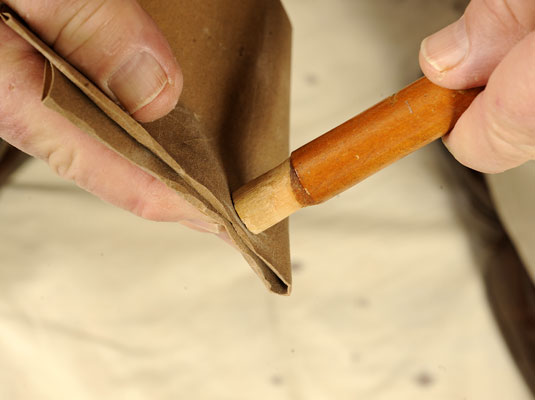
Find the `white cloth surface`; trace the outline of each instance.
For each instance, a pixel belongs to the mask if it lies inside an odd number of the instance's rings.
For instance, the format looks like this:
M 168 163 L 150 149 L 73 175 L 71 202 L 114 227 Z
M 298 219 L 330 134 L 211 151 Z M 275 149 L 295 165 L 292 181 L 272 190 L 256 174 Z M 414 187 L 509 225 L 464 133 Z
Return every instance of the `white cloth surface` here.
M 450 190 L 453 185 L 436 162 L 436 149 L 431 147 L 415 153 L 326 204 L 300 212 L 292 218 L 292 247 L 294 263 L 294 292 L 288 299 L 269 294 L 235 251 L 213 237 L 196 233 L 174 224 L 146 222 L 106 204 L 54 176 L 41 162 L 33 161 L 22 168 L 0 194 L 0 399 L 19 400 L 106 399 L 123 400 L 217 399 L 398 400 L 409 399 L 526 400 L 531 398 L 512 360 L 492 316 L 465 229 L 457 217 Z M 457 17 L 456 1 L 399 0 L 285 0 L 294 28 L 294 57 L 292 119 L 292 149 L 340 123 L 418 77 L 417 54 L 420 39 Z

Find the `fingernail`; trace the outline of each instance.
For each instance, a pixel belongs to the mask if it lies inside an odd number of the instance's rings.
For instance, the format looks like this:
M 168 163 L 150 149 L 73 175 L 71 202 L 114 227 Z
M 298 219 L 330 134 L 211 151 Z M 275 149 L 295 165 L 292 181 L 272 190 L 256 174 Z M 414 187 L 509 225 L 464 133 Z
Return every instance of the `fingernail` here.
M 186 226 L 195 230 L 217 234 L 219 234 L 225 229 L 218 224 L 200 220 L 184 220 L 180 222 Z
M 168 81 L 168 77 L 160 65 L 153 56 L 146 52 L 138 52 L 117 70 L 108 81 L 109 88 L 128 112 L 134 113 L 151 102 L 159 95 L 166 85 Z
M 421 46 L 422 54 L 427 62 L 433 66 L 437 71 L 442 72 L 451 69 L 458 65 L 467 55 L 469 44 L 464 16 L 459 19 L 459 20 L 444 28 L 438 32 L 424 39 Z

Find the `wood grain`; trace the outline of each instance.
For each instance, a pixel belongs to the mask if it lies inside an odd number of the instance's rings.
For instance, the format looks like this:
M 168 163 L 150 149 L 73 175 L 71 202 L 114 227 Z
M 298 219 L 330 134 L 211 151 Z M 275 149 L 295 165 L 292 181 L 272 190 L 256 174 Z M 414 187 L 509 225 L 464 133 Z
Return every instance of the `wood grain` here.
M 298 196 L 302 205 L 311 205 L 323 202 L 345 190 L 390 164 L 448 133 L 453 127 L 458 119 L 479 92 L 480 88 L 463 91 L 450 90 L 435 85 L 425 78 L 421 78 L 409 86 L 334 129 L 293 152 L 291 156 L 291 163 L 299 181 L 294 190 L 300 193 L 305 192 L 307 196 Z
M 293 152 L 289 160 L 239 189 L 233 195 L 235 209 L 248 229 L 255 234 L 262 232 L 301 208 L 321 203 L 335 196 L 392 163 L 450 132 L 459 118 L 483 88 L 477 88 L 463 91 L 445 89 L 432 83 L 426 78 L 421 78 L 397 93 Z M 281 176 L 281 171 L 287 171 L 285 176 Z

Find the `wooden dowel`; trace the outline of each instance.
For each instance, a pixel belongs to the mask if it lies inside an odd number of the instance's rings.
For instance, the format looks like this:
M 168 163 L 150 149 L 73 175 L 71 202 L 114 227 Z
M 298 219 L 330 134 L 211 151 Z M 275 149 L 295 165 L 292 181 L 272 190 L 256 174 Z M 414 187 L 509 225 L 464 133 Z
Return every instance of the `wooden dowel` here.
M 388 165 L 448 133 L 482 88 L 459 91 L 446 89 L 435 85 L 425 78 L 421 78 L 399 92 L 293 152 L 290 158 L 279 166 L 240 188 L 233 195 L 236 211 L 249 230 L 254 233 L 262 232 L 301 208 L 321 203 L 349 188 Z

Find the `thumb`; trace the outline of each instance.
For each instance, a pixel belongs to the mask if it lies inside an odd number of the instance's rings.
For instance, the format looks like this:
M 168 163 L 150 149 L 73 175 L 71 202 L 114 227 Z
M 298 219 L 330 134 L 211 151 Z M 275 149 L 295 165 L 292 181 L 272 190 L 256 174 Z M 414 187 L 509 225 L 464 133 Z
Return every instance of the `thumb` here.
M 173 109 L 177 102 L 182 88 L 182 76 L 176 61 L 167 42 L 153 21 L 135 0 L 59 0 L 47 1 L 25 0 L 5 0 L 7 4 L 19 13 L 35 31 L 60 54 L 98 85 L 106 94 L 119 101 L 137 120 L 150 121 L 163 116 Z
M 507 53 L 524 37 L 531 31 L 535 29 L 535 1 L 517 0 L 472 0 L 461 19 L 429 37 L 422 42 L 420 54 L 420 63 L 422 70 L 429 79 L 438 85 L 454 89 L 462 89 L 470 87 L 481 86 L 486 84 L 492 72 Z
M 517 166 L 529 160 L 535 159 L 535 89 L 535 32 L 532 32 L 513 48 L 493 72 L 484 91 L 477 97 L 465 113 L 461 116 L 452 132 L 444 140 L 446 146 L 459 161 L 467 166 L 482 172 L 497 173 Z

